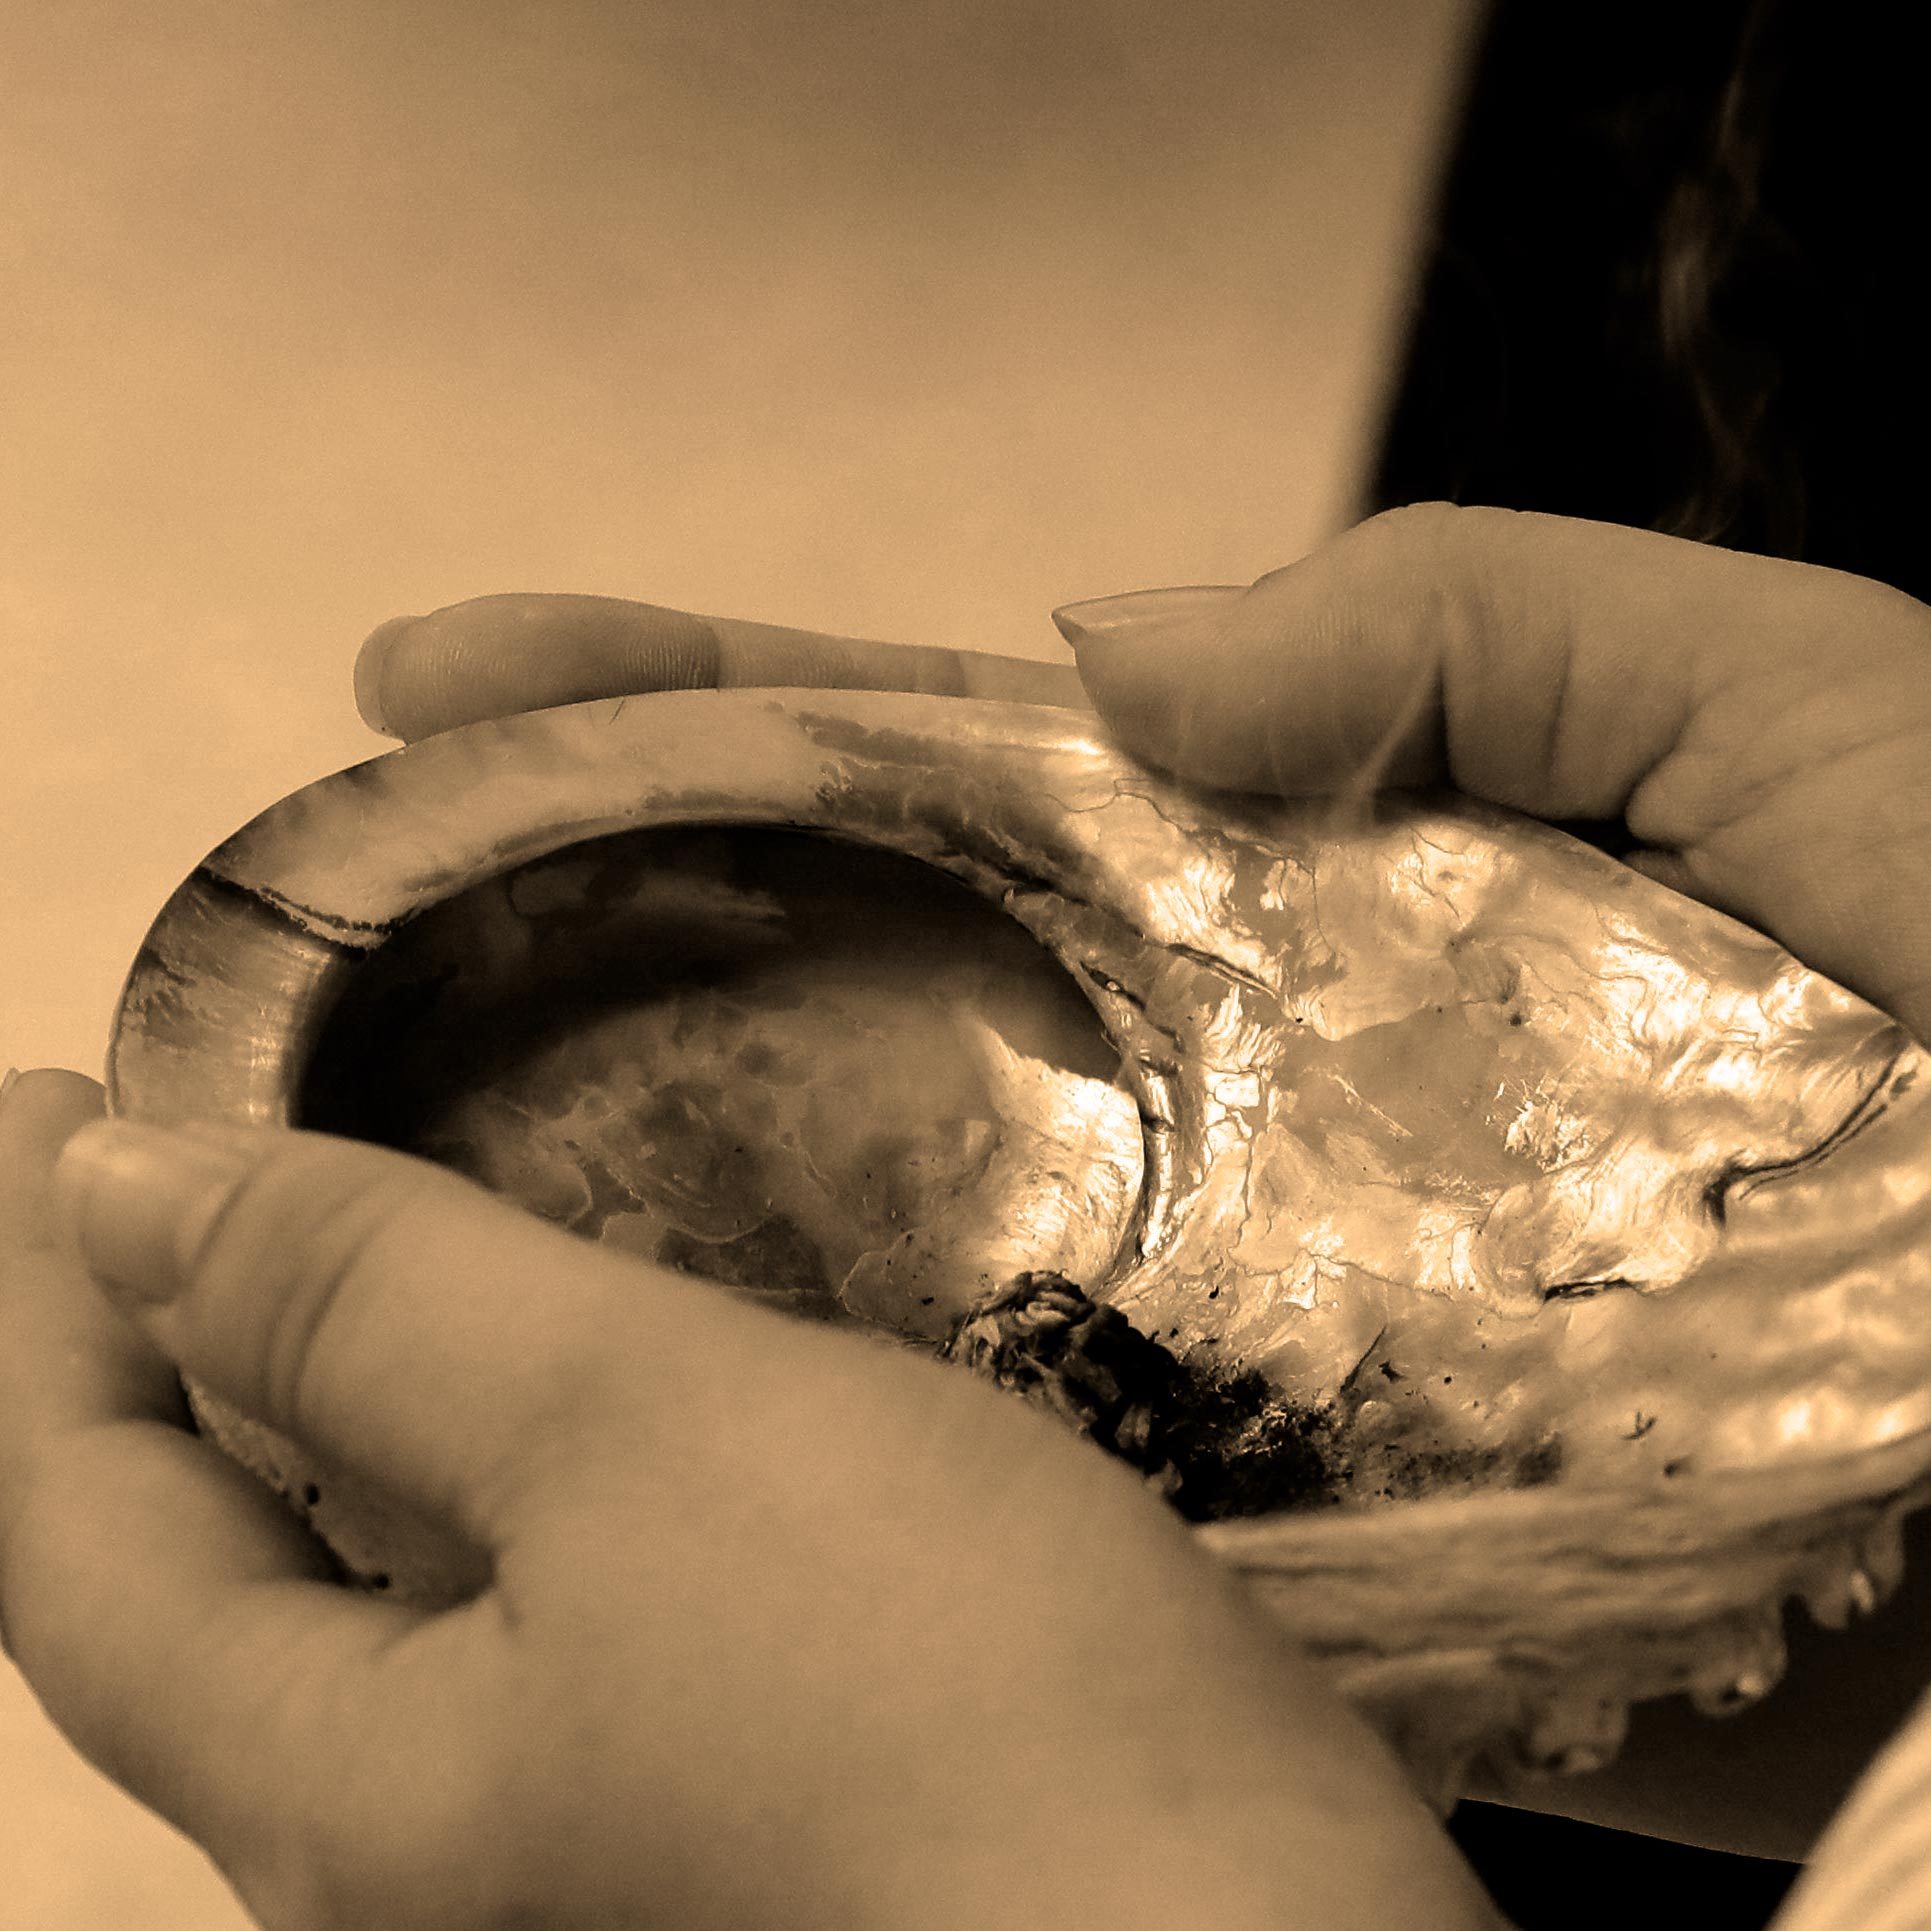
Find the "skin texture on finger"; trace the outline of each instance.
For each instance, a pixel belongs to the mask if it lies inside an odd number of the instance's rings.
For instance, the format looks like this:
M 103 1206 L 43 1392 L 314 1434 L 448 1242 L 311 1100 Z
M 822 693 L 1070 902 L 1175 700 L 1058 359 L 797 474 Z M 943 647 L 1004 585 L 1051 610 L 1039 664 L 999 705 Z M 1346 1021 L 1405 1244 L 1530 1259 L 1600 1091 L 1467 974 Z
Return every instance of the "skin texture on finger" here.
M 1389 786 L 1445 784 L 1514 809 L 1551 819 L 1623 819 L 1649 852 L 1641 869 L 1768 932 L 1808 964 L 1888 1009 L 1924 1039 L 1931 1020 L 1931 611 L 1891 588 L 1822 568 L 1731 553 L 1660 534 L 1539 514 L 1424 504 L 1374 517 L 1212 613 L 1180 624 L 1075 640 L 1076 655 L 1095 707 L 1131 748 L 1164 767 L 1212 786 L 1330 796 L 1371 768 Z
M 354 677 L 357 706 L 370 727 L 408 742 L 462 724 L 571 702 L 664 690 L 804 687 L 894 690 L 1088 708 L 1075 668 L 969 651 L 853 639 L 736 619 L 708 617 L 624 599 L 592 595 L 507 593 L 477 597 L 422 616 L 393 619 L 373 632 L 358 654 Z

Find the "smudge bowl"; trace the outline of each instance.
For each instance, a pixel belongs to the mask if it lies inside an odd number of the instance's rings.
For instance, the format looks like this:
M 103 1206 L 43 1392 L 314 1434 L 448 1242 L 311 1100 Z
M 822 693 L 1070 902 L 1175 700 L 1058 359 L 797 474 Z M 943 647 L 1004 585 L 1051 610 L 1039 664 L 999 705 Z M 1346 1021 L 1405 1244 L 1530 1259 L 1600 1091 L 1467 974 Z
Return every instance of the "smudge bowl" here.
M 1383 1731 L 1444 1808 L 1479 1757 L 1504 1776 L 1590 1769 L 1615 1755 L 1632 1702 L 1685 1690 L 1713 1713 L 1768 1694 L 1782 1670 L 1785 1603 L 1837 1625 L 1896 1586 L 1901 1517 L 1931 1495 L 1931 1117 L 1924 1051 L 1894 1022 L 1749 930 L 1553 828 L 1448 795 L 1390 796 L 1352 824 L 1318 806 L 1194 792 L 1134 762 L 1082 712 L 888 692 L 681 692 L 581 704 L 460 728 L 323 779 L 272 806 L 207 857 L 162 909 L 129 975 L 109 1051 L 109 1107 L 135 1119 L 277 1122 L 346 1133 L 434 1158 L 569 1229 L 786 1311 L 941 1352 L 1043 1399 L 1139 1469 Z M 475 1586 L 474 1562 L 385 1496 L 191 1386 L 199 1424 L 299 1509 L 356 1580 L 434 1603 Z

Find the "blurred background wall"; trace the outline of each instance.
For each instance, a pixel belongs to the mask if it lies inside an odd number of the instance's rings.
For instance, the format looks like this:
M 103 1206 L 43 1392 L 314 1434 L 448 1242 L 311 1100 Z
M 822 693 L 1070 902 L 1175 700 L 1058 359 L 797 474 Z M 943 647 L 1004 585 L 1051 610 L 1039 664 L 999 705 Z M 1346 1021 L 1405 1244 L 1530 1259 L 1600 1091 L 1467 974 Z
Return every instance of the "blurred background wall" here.
M 120 979 L 159 903 L 208 846 L 297 784 L 381 750 L 349 702 L 354 646 L 381 619 L 497 589 L 584 589 L 771 621 L 1065 659 L 1046 613 L 1062 601 L 1156 583 L 1250 580 L 1352 519 L 1476 0 L 993 0 L 797 0 L 305 0 L 30 0 L 0 18 L 0 1063 L 73 1065 L 96 1075 Z M 0 1927 L 222 1931 L 242 1919 L 199 1856 L 78 1763 L 9 1671 L 0 1677 Z

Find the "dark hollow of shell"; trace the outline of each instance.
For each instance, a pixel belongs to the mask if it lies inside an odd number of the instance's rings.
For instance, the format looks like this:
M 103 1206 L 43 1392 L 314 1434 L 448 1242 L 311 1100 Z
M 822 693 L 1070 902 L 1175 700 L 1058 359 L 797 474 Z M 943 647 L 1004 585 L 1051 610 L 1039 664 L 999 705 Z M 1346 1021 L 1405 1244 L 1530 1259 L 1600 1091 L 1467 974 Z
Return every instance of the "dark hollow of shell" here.
M 810 1319 L 868 1325 L 919 1343 L 1033 1401 L 1139 1471 L 1192 1522 L 1333 1503 L 1346 1464 L 1339 1406 L 1298 1404 L 1255 1371 L 1177 1355 L 1059 1272 L 1030 1267 L 989 1290 L 984 1283 L 1012 1248 L 1007 1226 L 1015 1177 L 1039 1189 L 1042 1146 L 1020 1165 L 1013 1143 L 1023 1130 L 996 1078 L 1003 1067 L 1098 1098 L 1112 1129 L 1100 1150 L 1070 1120 L 1041 1144 L 1057 1167 L 1084 1168 L 1139 1128 L 1092 1010 L 1021 928 L 929 867 L 796 834 L 704 831 L 637 833 L 547 859 L 428 910 L 384 951 L 328 1021 L 300 1101 L 300 1123 L 421 1152 L 487 1183 L 567 1228 Z M 1077 1242 L 1091 1260 L 1118 1243 L 1118 1225 Z

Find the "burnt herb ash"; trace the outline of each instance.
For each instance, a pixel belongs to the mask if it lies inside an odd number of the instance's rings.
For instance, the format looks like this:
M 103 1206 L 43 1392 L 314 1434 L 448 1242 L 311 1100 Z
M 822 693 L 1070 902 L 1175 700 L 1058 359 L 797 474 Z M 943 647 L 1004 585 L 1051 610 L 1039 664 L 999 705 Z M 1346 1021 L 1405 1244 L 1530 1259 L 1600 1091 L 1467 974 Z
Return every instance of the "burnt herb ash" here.
M 1063 1274 L 1029 1271 L 974 1305 L 959 1321 L 941 1352 L 951 1360 L 1042 1406 L 1144 1475 L 1188 1521 L 1202 1522 L 1321 1504 L 1334 1499 L 1336 1441 L 1326 1416 L 1294 1405 L 1254 1370 L 1226 1373 L 1194 1365 L 1136 1330 L 1118 1309 L 1093 1302 Z

